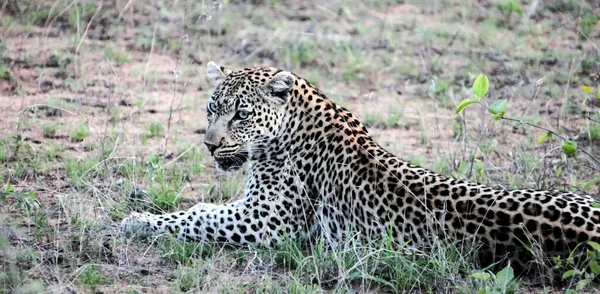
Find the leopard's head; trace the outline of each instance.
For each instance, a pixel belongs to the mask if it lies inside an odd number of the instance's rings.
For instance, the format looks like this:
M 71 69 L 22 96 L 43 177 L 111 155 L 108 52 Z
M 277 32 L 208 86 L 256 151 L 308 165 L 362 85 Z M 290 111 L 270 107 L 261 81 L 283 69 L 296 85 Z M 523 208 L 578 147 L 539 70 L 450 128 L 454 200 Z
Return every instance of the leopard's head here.
M 237 71 L 232 71 L 211 61 L 207 65 L 207 77 L 216 89 L 208 101 L 207 108 L 209 126 L 207 128 L 204 142 L 221 169 L 228 170 L 237 170 L 252 156 L 262 151 L 265 144 L 275 138 L 282 125 L 282 120 L 286 106 L 290 99 L 290 94 L 296 78 L 292 73 L 274 68 L 249 68 Z

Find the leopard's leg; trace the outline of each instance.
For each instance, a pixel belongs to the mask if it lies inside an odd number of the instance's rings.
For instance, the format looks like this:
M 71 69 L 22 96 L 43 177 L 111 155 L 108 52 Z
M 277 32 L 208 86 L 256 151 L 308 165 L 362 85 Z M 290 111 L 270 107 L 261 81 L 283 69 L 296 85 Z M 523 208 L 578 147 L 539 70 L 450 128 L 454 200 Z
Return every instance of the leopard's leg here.
M 204 203 L 198 204 L 187 210 L 158 215 L 134 212 L 121 222 L 121 231 L 127 235 L 150 236 L 166 233 L 174 235 L 179 239 L 184 240 L 213 241 L 240 245 L 257 244 L 268 244 L 279 239 L 283 234 L 295 235 L 297 227 L 290 209 L 293 203 L 277 195 L 275 191 L 268 193 L 261 191 L 264 195 L 258 196 L 256 192 L 249 191 L 244 199 L 234 202 L 220 205 Z

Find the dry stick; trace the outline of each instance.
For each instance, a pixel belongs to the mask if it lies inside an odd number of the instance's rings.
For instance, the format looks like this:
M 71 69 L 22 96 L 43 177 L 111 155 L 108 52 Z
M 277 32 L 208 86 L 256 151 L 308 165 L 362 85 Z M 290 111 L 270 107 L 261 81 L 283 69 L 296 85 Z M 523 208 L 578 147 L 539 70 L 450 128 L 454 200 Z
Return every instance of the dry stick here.
M 5 13 L 6 8 L 8 7 L 9 3 L 10 0 L 5 0 L 3 4 L 0 8 L 0 13 Z M 20 14 L 20 11 L 19 11 L 16 12 Z M 17 5 L 17 9 L 18 11 L 18 6 Z
M 452 36 L 448 43 L 447 44 L 444 48 L 438 55 L 430 64 L 430 67 L 428 68 L 428 72 L 431 78 L 432 71 L 433 73 L 434 68 L 438 63 L 441 58 L 446 54 L 449 49 L 453 44 L 457 38 L 458 34 L 461 32 L 462 28 L 459 28 Z
M 528 109 L 529 111 L 531 105 L 533 105 L 538 96 L 539 93 L 541 88 L 544 83 L 544 79 L 542 78 L 537 81 L 536 80 L 535 89 L 532 98 L 531 102 L 526 105 L 521 115 L 522 116 L 524 117 L 528 112 Z
M 178 71 L 178 67 L 179 61 L 181 57 L 181 53 L 183 45 L 183 41 L 185 38 L 185 34 L 180 40 L 180 46 L 177 55 L 175 67 L 173 71 L 175 78 L 173 82 L 173 95 L 172 100 L 170 105 L 168 121 L 167 127 L 167 131 L 165 134 L 165 149 L 167 148 L 168 144 L 168 135 L 170 131 L 171 122 L 174 102 L 177 95 L 177 84 L 179 76 Z M 184 82 L 184 87 L 182 95 L 182 99 L 185 92 L 185 84 Z
M 144 73 L 142 77 L 143 77 L 143 81 L 142 84 L 144 88 L 146 85 L 146 76 L 148 72 L 149 68 L 150 60 L 153 54 L 156 38 L 156 34 L 158 25 L 157 23 L 154 27 L 154 28 L 151 45 L 149 54 L 147 59 L 146 62 Z
M 584 118 L 585 118 L 592 121 L 600 124 L 600 121 L 598 120 L 596 120 L 592 118 L 588 115 L 584 116 Z
M 391 4 L 392 3 L 388 2 L 387 5 L 382 23 L 379 31 L 378 38 L 378 46 L 383 46 L 383 35 L 389 12 Z
M 102 146 L 102 158 L 105 159 L 109 158 L 115 150 L 118 140 L 115 140 L 115 142 L 112 149 L 110 154 L 106 155 L 105 154 L 106 148 L 105 150 L 105 145 L 106 139 L 108 136 L 108 128 L 110 117 L 111 106 L 112 98 L 112 89 L 109 88 L 109 94 L 107 108 L 106 107 L 107 113 L 106 122 L 104 132 L 104 136 Z M 112 72 L 109 76 L 109 86 L 113 85 L 113 75 L 116 76 L 116 71 L 110 60 L 106 55 L 105 53 L 105 57 L 112 71 Z M 104 159 L 104 163 L 106 170 L 109 170 L 108 162 Z
M 127 2 L 123 8 L 119 13 L 117 17 L 117 19 L 120 19 L 122 15 L 125 11 L 128 7 L 129 8 L 133 1 L 134 0 L 131 0 Z
M 45 28 L 44 37 L 42 41 L 43 42 L 42 49 L 45 49 L 45 41 L 47 37 L 49 29 L 52 23 L 60 16 L 73 6 L 76 2 L 75 0 L 74 0 L 56 15 L 48 22 L 48 19 L 45 25 Z M 55 4 L 57 3 L 56 1 Z
M 78 51 L 84 40 L 92 23 L 102 8 L 103 6 L 103 2 L 101 1 L 99 5 L 97 7 L 95 12 L 86 26 L 86 27 L 76 48 L 75 52 L 75 56 L 77 56 Z
M 19 116 L 26 111 L 37 107 L 42 107 L 54 108 L 70 114 L 78 117 L 82 117 L 78 114 L 63 108 L 47 104 L 33 104 L 23 109 L 15 114 L 14 117 L 18 117 Z

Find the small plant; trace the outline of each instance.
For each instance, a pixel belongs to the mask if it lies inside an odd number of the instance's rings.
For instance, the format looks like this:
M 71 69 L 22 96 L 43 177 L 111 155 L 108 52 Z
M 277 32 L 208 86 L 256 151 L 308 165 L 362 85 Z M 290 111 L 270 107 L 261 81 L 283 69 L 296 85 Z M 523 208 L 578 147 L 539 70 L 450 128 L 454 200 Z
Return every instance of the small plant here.
M 8 81 L 12 79 L 13 75 L 12 71 L 7 67 L 3 64 L 0 64 L 0 79 L 6 80 Z
M 522 12 L 521 6 L 518 0 L 501 0 L 497 5 L 498 9 L 505 18 L 509 19 L 512 14 L 515 13 L 521 16 Z
M 9 142 L 8 142 L 4 140 L 0 140 L 0 162 L 2 162 L 6 160 L 9 156 L 10 150 Z
M 59 51 L 55 51 L 51 57 L 50 58 L 50 62 L 54 63 L 53 65 L 57 66 L 61 69 L 65 70 L 67 66 L 73 62 L 73 59 L 68 52 Z
M 171 211 L 177 209 L 178 205 L 181 200 L 181 196 L 179 192 L 171 186 L 166 183 L 162 183 L 153 185 L 149 188 L 147 192 L 155 206 L 159 209 L 165 211 Z
M 514 271 L 510 264 L 496 274 L 485 272 L 475 273 L 470 276 L 479 281 L 483 284 L 477 293 L 478 294 L 509 294 L 513 293 L 517 290 L 519 285 L 515 280 Z
M 30 248 L 25 248 L 17 252 L 16 256 L 16 260 L 19 266 L 23 268 L 31 268 L 34 264 L 36 257 L 36 255 L 34 249 Z
M 198 146 L 193 145 L 184 150 L 180 150 L 181 158 L 178 163 L 181 165 L 185 172 L 187 172 L 189 177 L 197 175 L 204 171 L 206 167 L 203 163 L 204 159 L 204 155 L 201 150 Z
M 115 48 L 111 46 L 109 46 L 105 49 L 104 53 L 106 57 L 117 65 L 121 65 L 126 63 L 128 60 L 128 56 L 122 51 Z
M 30 192 L 28 193 L 14 193 L 13 195 L 17 200 L 16 208 L 25 211 L 28 216 L 34 213 L 35 211 L 36 210 L 40 208 L 39 204 L 36 198 L 36 196 L 34 192 Z M 7 187 L 7 191 L 10 188 L 12 187 Z
M 220 250 L 219 246 L 215 244 L 210 244 L 194 242 L 186 242 L 178 239 L 173 236 L 165 236 L 160 243 L 160 247 L 163 253 L 162 257 L 168 261 L 183 265 L 189 266 L 193 266 L 193 259 L 198 258 L 210 258 Z
M 66 158 L 63 163 L 63 167 L 65 170 L 67 177 L 67 179 L 77 187 L 82 188 L 86 187 L 91 177 L 99 173 L 97 167 L 101 167 L 96 159 L 84 159 Z
M 242 188 L 244 183 L 244 179 L 242 177 L 238 176 L 234 176 L 234 177 L 229 178 L 222 184 L 223 201 L 227 201 L 232 198 L 238 196 Z
M 163 125 L 158 122 L 154 121 L 156 122 L 152 122 L 149 127 L 149 133 L 148 137 L 151 138 L 157 137 L 161 135 L 162 135 L 163 131 L 164 130 Z
M 316 45 L 305 40 L 300 40 L 297 42 L 285 44 L 280 50 L 282 57 L 287 58 L 292 65 L 298 66 L 302 66 L 309 63 L 318 57 L 316 48 Z
M 395 127 L 402 118 L 403 116 L 402 112 L 398 111 L 392 111 L 388 116 L 385 122 L 385 126 L 388 128 L 390 128 Z
M 10 196 L 14 196 L 15 192 L 13 187 L 10 182 L 8 183 L 7 183 L 3 190 L 0 190 L 0 200 L 5 200 Z
M 438 78 L 439 77 L 434 77 L 431 82 L 430 86 L 428 88 L 428 96 L 437 100 L 443 104 L 446 104 L 448 101 L 447 94 L 450 89 L 450 85 L 446 80 Z
M 588 13 L 583 16 L 580 21 L 579 26 L 580 24 L 580 29 L 578 33 L 580 41 L 581 40 L 587 40 L 593 32 L 597 22 L 600 20 L 600 18 L 597 14 L 593 13 Z
M 81 124 L 77 126 L 70 132 L 69 136 L 73 142 L 82 142 L 84 139 L 88 137 L 89 133 L 88 126 L 85 124 Z
M 204 278 L 208 272 L 208 269 L 200 265 L 196 265 L 192 266 L 185 266 L 179 267 L 176 273 L 176 283 L 180 291 L 187 292 L 193 291 L 193 290 L 197 291 L 201 290 L 204 284 Z
M 600 161 L 589 152 L 582 148 L 578 148 L 577 143 L 568 139 L 568 138 L 550 129 L 543 127 L 531 122 L 520 119 L 511 118 L 506 116 L 507 99 L 497 100 L 488 105 L 488 104 L 482 101 L 482 99 L 488 91 L 489 83 L 487 76 L 483 75 L 479 75 L 474 82 L 472 89 L 475 97 L 463 99 L 459 104 L 456 111 L 457 114 L 461 113 L 467 107 L 472 104 L 479 104 L 486 107 L 494 120 L 504 120 L 514 122 L 516 122 L 516 127 L 520 127 L 524 125 L 533 127 L 537 129 L 543 130 L 547 133 L 538 138 L 538 145 L 556 137 L 560 138 L 563 141 L 562 148 L 563 153 L 567 156 L 571 156 L 576 154 L 579 151 L 583 152 L 595 162 L 600 164 Z M 584 91 L 590 93 L 593 91 L 588 87 L 583 87 Z M 597 94 L 600 100 L 600 92 Z
M 47 124 L 42 125 L 42 129 L 44 137 L 47 138 L 54 138 L 56 135 L 56 124 L 51 123 L 47 123 Z
M 557 267 L 571 267 L 572 269 L 568 270 L 561 275 L 563 280 L 571 279 L 571 284 L 565 292 L 567 294 L 576 294 L 580 291 L 583 290 L 593 282 L 600 274 L 600 267 L 599 263 L 600 259 L 600 244 L 591 241 L 579 244 L 571 253 L 569 257 L 564 260 L 556 259 Z M 580 245 L 584 244 L 590 246 L 586 251 L 585 255 L 577 257 L 581 251 Z M 594 203 L 592 206 L 600 206 L 600 204 Z
M 81 272 L 78 279 L 80 283 L 84 284 L 89 286 L 92 291 L 95 291 L 98 287 L 98 286 L 112 283 L 112 281 L 106 278 L 103 273 L 98 266 L 92 265 L 86 265 Z
M 121 117 L 119 110 L 117 107 L 112 107 L 110 110 L 110 121 L 113 123 L 119 122 Z
M 377 119 L 377 115 L 374 111 L 370 111 L 366 113 L 365 112 L 363 119 L 362 119 L 365 125 L 370 126 L 374 126 L 376 123 Z
M 591 125 L 590 126 L 587 131 L 588 136 L 590 141 L 600 141 L 600 122 L 599 124 L 595 124 Z

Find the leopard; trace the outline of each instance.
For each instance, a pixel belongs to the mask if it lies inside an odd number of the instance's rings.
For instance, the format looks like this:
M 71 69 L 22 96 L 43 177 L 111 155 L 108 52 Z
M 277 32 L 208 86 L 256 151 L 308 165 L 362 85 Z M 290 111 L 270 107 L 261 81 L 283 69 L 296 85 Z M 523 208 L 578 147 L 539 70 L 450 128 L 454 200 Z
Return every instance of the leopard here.
M 186 210 L 162 214 L 135 211 L 121 221 L 120 230 L 128 235 L 149 236 L 168 234 L 185 241 L 213 242 L 237 246 L 274 246 L 288 239 L 305 241 L 320 235 L 333 246 L 351 237 L 369 244 L 387 238 L 398 244 L 416 247 L 426 246 L 435 237 L 451 242 L 468 240 L 478 245 L 475 260 L 481 267 L 509 262 L 514 269 L 521 272 L 530 269 L 535 257 L 530 247 L 534 244 L 550 259 L 557 256 L 566 256 L 583 242 L 600 242 L 600 208 L 593 196 L 568 191 L 525 189 L 511 190 L 442 175 L 402 159 L 387 151 L 373 139 L 365 125 L 347 109 L 335 103 L 309 81 L 289 71 L 273 67 L 256 67 L 233 70 L 212 61 L 207 64 L 206 76 L 214 90 L 206 106 L 208 124 L 203 142 L 221 171 L 236 171 L 244 167 L 245 180 L 243 192 L 238 199 L 219 204 L 199 203 Z

